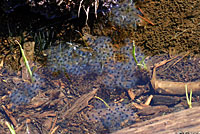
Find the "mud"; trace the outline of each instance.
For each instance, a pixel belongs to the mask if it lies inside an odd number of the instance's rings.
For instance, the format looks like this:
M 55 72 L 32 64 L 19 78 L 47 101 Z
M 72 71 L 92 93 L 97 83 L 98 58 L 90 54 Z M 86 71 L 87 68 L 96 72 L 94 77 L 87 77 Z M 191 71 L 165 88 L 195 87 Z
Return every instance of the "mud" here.
M 129 28 L 124 30 L 112 25 L 113 29 L 111 30 L 108 28 L 101 29 L 102 31 L 97 30 L 103 26 L 98 24 L 93 27 L 97 27 L 95 33 L 100 34 L 104 34 L 108 35 L 113 36 L 117 43 L 122 39 L 122 40 L 127 37 L 131 37 L 136 43 L 136 45 L 141 46 L 147 55 L 153 55 L 165 53 L 170 54 L 175 54 L 188 51 L 191 51 L 197 55 L 200 51 L 200 35 L 199 37 L 200 31 L 200 5 L 198 1 L 174 1 L 170 0 L 168 1 L 164 0 L 160 1 L 149 1 L 145 0 L 147 1 L 142 2 L 137 5 L 144 13 L 144 17 L 145 17 L 155 24 L 153 25 L 145 21 L 141 26 L 137 27 L 137 29 L 133 28 Z M 107 27 L 109 23 L 107 23 L 102 25 Z

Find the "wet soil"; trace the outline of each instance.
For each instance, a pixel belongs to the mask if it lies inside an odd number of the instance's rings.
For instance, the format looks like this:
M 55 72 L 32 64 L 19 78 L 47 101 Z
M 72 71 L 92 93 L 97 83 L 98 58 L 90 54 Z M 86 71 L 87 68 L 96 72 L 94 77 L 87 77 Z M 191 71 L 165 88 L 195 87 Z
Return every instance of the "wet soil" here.
M 0 63 L 3 59 L 4 67 L 0 66 L 0 103 L 2 107 L 0 109 L 0 117 L 2 121 L 0 124 L 0 133 L 10 133 L 4 122 L 6 120 L 13 124 L 17 133 L 24 133 L 28 131 L 31 133 L 39 133 L 43 134 L 51 132 L 55 129 L 55 133 L 103 133 L 109 133 L 106 127 L 97 129 L 99 124 L 88 122 L 86 118 L 86 113 L 92 109 L 93 105 L 97 100 L 93 98 L 89 101 L 89 105 L 78 111 L 72 118 L 63 120 L 63 114 L 72 107 L 75 102 L 85 94 L 90 93 L 93 88 L 98 88 L 98 81 L 103 78 L 95 78 L 95 81 L 82 82 L 81 78 L 74 81 L 69 81 L 68 77 L 64 75 L 54 75 L 46 69 L 38 69 L 40 76 L 45 78 L 45 90 L 41 92 L 27 105 L 22 105 L 12 110 L 9 96 L 16 85 L 17 81 L 22 81 L 21 76 L 20 58 L 21 58 L 19 47 L 17 45 L 9 43 L 9 33 L 16 37 L 22 35 L 24 31 L 30 32 L 32 31 L 37 32 L 42 29 L 52 29 L 55 33 L 55 37 L 67 40 L 75 40 L 81 36 L 73 30 L 81 30 L 83 25 L 76 25 L 79 20 L 72 20 L 70 23 L 63 18 L 48 21 L 42 16 L 28 12 L 21 14 L 25 9 L 19 7 L 18 11 L 12 13 L 8 15 L 0 11 L 2 14 L 0 17 L 1 22 L 0 31 Z M 158 69 L 158 79 L 187 82 L 194 81 L 200 81 L 200 62 L 196 55 L 200 53 L 200 6 L 198 0 L 190 1 L 181 1 L 164 0 L 160 1 L 145 1 L 138 5 L 144 13 L 146 17 L 156 25 L 152 25 L 146 22 L 136 28 L 124 30 L 103 21 L 102 23 L 96 23 L 101 21 L 101 16 L 98 20 L 88 22 L 91 34 L 100 35 L 111 36 L 116 45 L 121 43 L 125 38 L 129 37 L 135 41 L 137 46 L 140 46 L 148 56 L 155 56 L 150 65 L 150 72 L 154 64 L 164 60 L 169 59 L 174 55 L 184 52 L 179 58 L 163 66 Z M 145 111 L 138 108 L 131 106 L 138 115 L 135 122 L 138 122 L 171 112 L 179 111 L 182 109 L 188 108 L 185 96 L 173 96 L 159 95 L 153 91 L 149 81 L 146 85 L 139 85 L 132 90 L 136 96 L 134 102 L 139 104 L 144 103 L 152 93 L 155 97 L 150 105 L 153 107 Z M 108 102 L 124 103 L 122 102 L 131 103 L 132 101 L 126 90 L 98 90 L 96 95 Z M 194 95 L 192 100 L 194 106 L 200 105 L 199 96 Z M 190 53 L 186 56 L 182 56 L 189 51 Z M 34 59 L 39 59 L 37 54 Z M 171 102 L 162 101 L 166 99 Z M 149 114 L 147 111 L 154 111 Z M 175 64 L 178 59 L 182 59 Z M 4 69 L 5 65 L 9 68 Z M 162 107 L 155 108 L 158 105 Z M 90 23 L 95 22 L 95 24 Z M 75 25 L 70 24 L 75 23 Z
M 186 1 L 182 2 L 176 1 L 170 1 L 172 0 L 166 1 L 164 0 L 159 2 L 157 1 L 149 1 L 144 3 L 147 3 L 140 7 L 141 8 L 155 25 L 156 26 L 152 26 L 148 25 L 143 29 L 139 32 L 139 31 L 135 33 L 134 39 L 140 45 L 145 47 L 143 48 L 147 48 L 151 51 L 147 52 L 150 54 L 154 54 L 153 52 L 158 53 L 156 54 L 165 53 L 174 54 L 170 51 L 173 50 L 177 53 L 189 51 L 192 51 L 197 54 L 200 52 L 200 39 L 199 35 L 200 23 L 200 19 L 199 2 L 197 1 Z
M 97 24 L 97 29 L 94 33 L 108 35 L 113 37 L 116 42 L 123 40 L 128 37 L 132 37 L 132 39 L 137 43 L 135 44 L 143 48 L 147 55 L 152 55 L 165 53 L 170 54 L 174 54 L 189 51 L 191 51 L 197 54 L 200 52 L 200 39 L 199 35 L 200 23 L 200 18 L 199 14 L 200 14 L 199 1 L 173 1 L 169 0 L 169 1 L 164 0 L 162 1 L 144 1 L 141 5 L 139 2 L 138 6 L 143 12 L 145 17 L 155 24 L 153 25 L 145 21 L 141 26 L 137 27 L 137 29 L 133 28 L 125 29 L 120 29 L 117 27 L 113 26 L 114 30 L 103 28 L 105 29 L 101 29 L 102 26 Z M 103 31 L 99 31 L 99 28 Z M 104 24 L 104 26 L 106 25 L 108 24 Z

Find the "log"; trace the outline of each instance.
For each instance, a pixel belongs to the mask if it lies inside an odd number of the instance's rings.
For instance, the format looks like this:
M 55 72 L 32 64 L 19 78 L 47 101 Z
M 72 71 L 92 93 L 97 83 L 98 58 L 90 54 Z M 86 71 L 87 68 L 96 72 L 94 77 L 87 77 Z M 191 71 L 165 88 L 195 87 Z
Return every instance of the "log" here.
M 160 116 L 153 119 L 147 120 L 143 122 L 139 122 L 128 127 L 115 132 L 112 134 L 172 134 L 191 133 L 200 133 L 200 107 L 195 107 L 193 108 L 184 110 L 166 115 Z
M 188 92 L 189 94 L 191 89 L 192 91 L 192 93 L 196 95 L 200 95 L 200 82 L 175 82 L 169 81 L 155 80 L 157 81 L 151 80 L 152 86 L 156 92 L 158 92 L 160 94 L 164 94 L 181 95 L 185 95 L 185 86 L 186 84 L 188 88 Z
M 192 93 L 198 95 L 200 95 L 200 83 L 199 81 L 193 82 L 177 82 L 167 81 L 157 80 L 156 77 L 156 68 L 163 65 L 164 64 L 172 60 L 171 58 L 170 60 L 166 60 L 162 61 L 154 66 L 153 71 L 152 79 L 151 80 L 151 84 L 153 88 L 155 91 L 156 92 L 160 94 L 164 94 L 179 95 L 184 95 L 186 91 L 185 90 L 185 86 L 187 85 L 188 92 L 189 94 L 191 89 L 192 91 Z

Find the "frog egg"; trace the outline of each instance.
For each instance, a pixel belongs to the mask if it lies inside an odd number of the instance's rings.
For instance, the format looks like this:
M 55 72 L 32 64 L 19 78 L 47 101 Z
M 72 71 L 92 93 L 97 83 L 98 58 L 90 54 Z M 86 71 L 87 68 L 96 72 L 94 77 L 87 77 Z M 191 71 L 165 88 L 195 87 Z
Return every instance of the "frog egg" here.
M 118 7 L 112 9 L 111 11 L 111 15 L 109 19 L 112 22 L 116 25 L 119 26 L 127 28 L 131 26 L 132 26 L 136 27 L 137 25 L 138 20 L 140 20 L 139 16 L 138 15 L 140 12 L 135 8 L 135 4 L 133 3 L 127 2 L 127 1 L 123 3 L 120 3 Z
M 96 62 L 94 61 L 93 63 L 89 64 L 88 71 L 90 73 L 97 73 L 102 72 L 101 62 L 100 64 L 100 62 Z
M 19 105 L 28 103 L 30 100 L 31 99 L 24 94 L 24 93 L 19 90 L 21 89 L 16 89 L 18 90 L 13 91 L 11 95 L 10 96 L 11 102 L 15 105 Z
M 89 37 L 88 36 L 86 40 L 85 40 L 88 45 L 90 46 L 94 44 L 94 39 L 93 39 Z
M 118 104 L 111 103 L 109 104 L 110 108 L 111 109 L 107 109 L 104 105 L 104 108 L 101 104 L 95 105 L 95 110 L 88 113 L 89 120 L 95 120 L 101 122 L 104 127 L 108 129 L 109 129 L 110 132 L 117 130 L 122 128 L 121 124 L 126 120 L 129 122 L 127 122 L 128 124 L 126 125 L 129 125 L 135 121 L 134 112 L 133 110 L 125 105 L 121 104 L 120 105 Z
M 113 88 L 122 88 L 127 89 L 131 88 L 136 85 L 137 78 L 133 77 L 134 76 L 134 72 L 135 66 L 130 63 L 125 63 L 127 64 L 120 62 L 116 63 L 118 64 L 110 65 L 108 64 L 106 67 L 106 73 L 108 74 L 104 81 L 102 82 L 105 84 L 106 88 L 112 89 Z M 115 83 L 116 84 L 111 84 L 111 83 Z
M 35 90 L 34 89 L 30 89 L 29 88 L 28 93 L 29 98 L 33 98 L 34 97 L 37 95 Z
M 94 45 L 100 47 L 98 48 L 103 47 L 100 45 L 104 44 L 107 44 L 112 42 L 112 39 L 108 37 L 102 36 L 101 36 L 97 38 L 94 43 L 96 44 Z

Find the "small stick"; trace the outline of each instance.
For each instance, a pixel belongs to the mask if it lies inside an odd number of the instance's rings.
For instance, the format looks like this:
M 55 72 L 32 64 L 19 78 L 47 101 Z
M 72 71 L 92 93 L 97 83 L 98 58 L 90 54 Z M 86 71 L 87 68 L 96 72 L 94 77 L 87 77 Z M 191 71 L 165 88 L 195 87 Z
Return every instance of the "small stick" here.
M 187 52 L 184 56 L 177 60 L 172 66 L 174 66 L 176 64 L 186 56 L 191 52 Z
M 53 133 L 55 130 L 54 131 L 57 120 L 58 116 L 57 115 L 51 129 L 50 128 L 50 132 Z
M 15 119 L 6 108 L 3 104 L 2 107 L 7 115 L 10 119 L 15 127 L 17 126 L 17 121 Z
M 143 109 L 144 107 L 136 103 L 132 102 L 132 104 L 135 108 L 139 109 Z
M 50 134 L 54 134 L 55 132 L 59 127 L 60 126 L 56 126 L 52 131 Z
M 138 15 L 140 18 L 154 26 L 155 24 L 149 20 L 145 18 L 140 15 Z
M 145 18 L 138 14 L 138 15 L 140 18 L 154 26 L 155 24 L 149 20 Z M 143 15 L 145 16 L 144 12 L 139 8 L 138 8 Z
M 135 95 L 131 89 L 128 90 L 129 97 L 130 95 L 131 100 L 134 100 L 136 95 Z
M 145 103 L 145 105 L 149 105 L 153 97 L 153 95 L 150 95 L 147 99 Z

